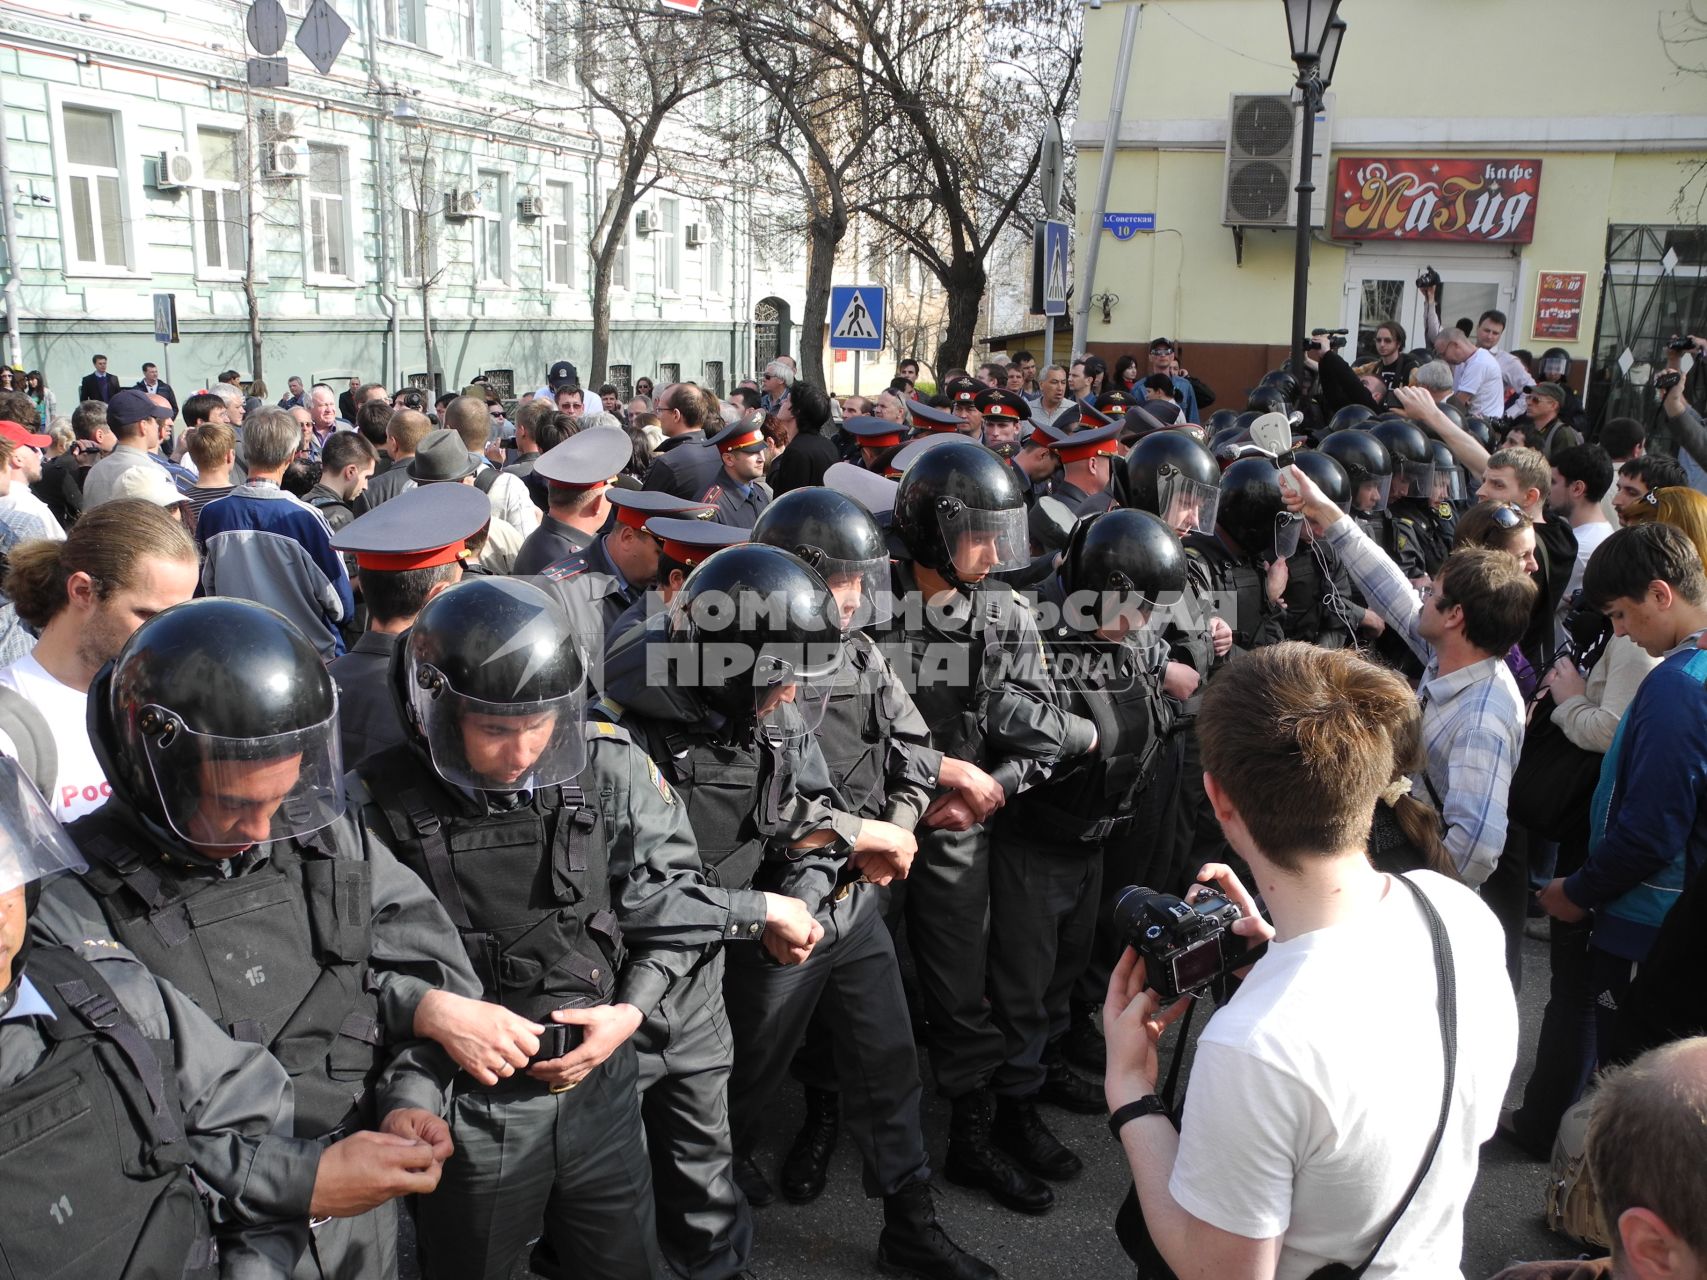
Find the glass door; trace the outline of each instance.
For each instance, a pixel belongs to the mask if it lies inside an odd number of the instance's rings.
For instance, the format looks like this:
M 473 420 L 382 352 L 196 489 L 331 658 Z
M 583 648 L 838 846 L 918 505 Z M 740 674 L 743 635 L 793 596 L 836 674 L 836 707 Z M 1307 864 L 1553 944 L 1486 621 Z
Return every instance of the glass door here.
M 1452 253 L 1451 248 L 1397 250 L 1385 245 L 1381 250 L 1348 254 L 1345 302 L 1341 323 L 1349 330 L 1347 351 L 1355 345 L 1357 361 L 1374 360 L 1374 327 L 1386 321 L 1396 321 L 1405 331 L 1405 350 L 1426 346 L 1422 295 L 1414 282 L 1425 267 L 1433 266 L 1441 277 L 1440 300 L 1442 325 L 1451 326 L 1464 316 L 1473 324 L 1486 310 L 1499 309 L 1508 316 L 1507 334 L 1500 348 L 1511 350 L 1524 327 L 1511 325 L 1518 278 L 1518 261 L 1512 258 L 1498 261 Z

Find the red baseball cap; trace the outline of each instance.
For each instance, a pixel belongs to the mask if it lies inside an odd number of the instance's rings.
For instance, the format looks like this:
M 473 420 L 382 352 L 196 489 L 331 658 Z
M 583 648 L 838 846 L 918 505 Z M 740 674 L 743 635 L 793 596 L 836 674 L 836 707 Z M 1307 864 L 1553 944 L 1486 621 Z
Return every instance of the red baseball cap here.
M 0 437 L 15 445 L 26 445 L 41 449 L 52 444 L 52 437 L 48 435 L 31 433 L 19 423 L 9 420 L 0 420 Z

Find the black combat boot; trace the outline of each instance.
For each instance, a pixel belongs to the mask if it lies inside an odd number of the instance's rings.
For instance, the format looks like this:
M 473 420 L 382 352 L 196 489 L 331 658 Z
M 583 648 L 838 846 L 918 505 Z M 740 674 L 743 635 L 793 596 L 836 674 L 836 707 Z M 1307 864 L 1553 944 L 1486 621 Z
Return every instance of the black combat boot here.
M 1106 1047 L 1103 1035 L 1095 1021 L 1094 1014 L 1097 1007 L 1093 1002 L 1073 1001 L 1070 1006 L 1071 1014 L 1070 1028 L 1063 1039 L 1065 1056 L 1078 1066 L 1101 1075 L 1106 1066 Z
M 825 1189 L 828 1165 L 836 1146 L 839 1132 L 839 1093 L 808 1086 L 805 1091 L 806 1117 L 781 1167 L 780 1182 L 783 1194 L 792 1203 L 807 1203 L 817 1198 Z
M 1082 1161 L 1057 1139 L 1040 1118 L 1034 1098 L 1003 1098 L 997 1100 L 993 1131 L 995 1145 L 1038 1177 L 1058 1181 L 1070 1179 L 1082 1171 Z
M 1103 1114 L 1107 1108 L 1104 1093 L 1100 1085 L 1078 1074 L 1068 1065 L 1063 1042 L 1068 1038 L 1064 1035 L 1061 1040 L 1053 1041 L 1047 1046 L 1043 1061 L 1047 1073 L 1045 1083 L 1038 1095 L 1038 1100 L 1077 1114 Z
M 996 1147 L 992 1137 L 992 1102 L 988 1090 L 980 1089 L 953 1100 L 948 1153 L 944 1168 L 945 1177 L 958 1185 L 987 1190 L 998 1202 L 1016 1211 L 1035 1214 L 1046 1212 L 1055 1201 L 1052 1189 L 1022 1168 Z
M 733 1163 L 733 1176 L 736 1183 L 752 1207 L 757 1208 L 766 1206 L 774 1202 L 775 1194 L 768 1181 L 752 1156 L 736 1158 Z
M 936 1217 L 931 1188 L 928 1183 L 917 1183 L 884 1199 L 885 1224 L 878 1245 L 878 1263 L 886 1271 L 933 1280 L 999 1280 L 999 1273 L 987 1263 L 958 1247 L 949 1237 Z

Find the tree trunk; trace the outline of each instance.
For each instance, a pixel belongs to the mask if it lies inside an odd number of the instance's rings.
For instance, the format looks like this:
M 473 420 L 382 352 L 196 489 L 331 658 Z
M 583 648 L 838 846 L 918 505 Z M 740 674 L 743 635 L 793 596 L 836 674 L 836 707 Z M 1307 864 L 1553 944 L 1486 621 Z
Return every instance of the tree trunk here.
M 949 370 L 966 367 L 980 317 L 987 280 L 987 273 L 982 262 L 969 254 L 961 254 L 952 259 L 943 282 L 948 299 L 946 332 L 937 350 L 936 373 L 939 385 Z
M 249 266 L 245 273 L 243 286 L 248 318 L 248 334 L 251 353 L 251 380 L 264 380 L 264 363 L 259 300 L 254 279 L 253 256 L 255 247 L 252 225 L 249 236 Z
M 595 387 L 603 384 L 607 379 L 607 361 L 609 352 L 611 321 L 611 284 L 616 246 L 620 243 L 620 233 L 607 236 L 594 262 L 593 279 L 591 351 L 585 385 Z M 620 220 L 613 224 L 613 232 L 620 232 L 621 224 Z
M 800 376 L 805 381 L 827 389 L 829 385 L 824 366 L 824 335 L 837 250 L 848 224 L 844 213 L 839 219 L 833 212 L 809 221 L 805 300 L 801 323 L 801 339 L 799 355 Z
M 421 300 L 423 339 L 427 381 L 431 399 L 444 390 L 439 384 L 435 339 L 432 327 L 430 311 L 430 285 L 424 281 L 420 288 Z

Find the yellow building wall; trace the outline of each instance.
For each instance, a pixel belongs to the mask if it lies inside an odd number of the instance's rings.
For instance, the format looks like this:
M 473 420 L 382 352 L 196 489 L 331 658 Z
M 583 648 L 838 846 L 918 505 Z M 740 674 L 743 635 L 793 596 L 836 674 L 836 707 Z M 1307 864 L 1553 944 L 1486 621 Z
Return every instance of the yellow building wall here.
M 1579 341 L 1563 345 L 1576 357 L 1592 354 L 1608 223 L 1672 224 L 1697 221 L 1692 208 L 1675 208 L 1691 151 L 1568 150 L 1580 118 L 1707 116 L 1707 77 L 1672 70 L 1659 31 L 1677 10 L 1674 0 L 1569 0 L 1489 5 L 1483 0 L 1429 0 L 1425 24 L 1431 33 L 1474 31 L 1475 39 L 1441 39 L 1417 57 L 1418 10 L 1398 3 L 1342 5 L 1349 27 L 1332 88 L 1336 140 L 1351 126 L 1417 130 L 1420 140 L 1404 144 L 1333 148 L 1317 186 L 1331 184 L 1338 159 L 1360 154 L 1512 156 L 1543 161 L 1532 244 L 1519 247 L 1520 271 L 1507 348 L 1532 345 L 1535 286 L 1539 270 L 1580 271 L 1588 276 Z M 1092 224 L 1101 148 L 1092 144 L 1078 149 L 1079 222 L 1074 254 L 1081 281 L 1088 235 L 1101 236 L 1095 294 L 1118 294 L 1107 325 L 1092 305 L 1087 341 L 1137 344 L 1157 336 L 1203 342 L 1285 345 L 1289 340 L 1294 252 L 1293 229 L 1246 229 L 1240 265 L 1231 229 L 1221 225 L 1224 155 L 1220 145 L 1190 136 L 1117 148 L 1106 208 L 1112 212 L 1154 212 L 1158 230 L 1122 242 Z M 1230 93 L 1286 92 L 1294 79 L 1280 0 L 1195 0 L 1144 7 L 1123 114 L 1128 137 L 1225 120 Z M 1099 132 L 1107 107 L 1126 3 L 1086 11 L 1081 111 Z M 1308 317 L 1310 326 L 1338 327 L 1345 312 L 1348 248 L 1316 234 L 1312 242 Z M 1504 143 L 1455 138 L 1455 121 L 1512 118 L 1530 140 Z M 1593 68 L 1561 79 L 1560 67 Z M 1378 255 L 1383 246 L 1371 242 L 1359 254 Z M 1632 147 L 1665 145 L 1650 138 Z

